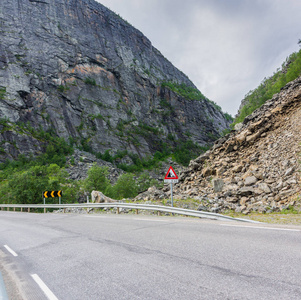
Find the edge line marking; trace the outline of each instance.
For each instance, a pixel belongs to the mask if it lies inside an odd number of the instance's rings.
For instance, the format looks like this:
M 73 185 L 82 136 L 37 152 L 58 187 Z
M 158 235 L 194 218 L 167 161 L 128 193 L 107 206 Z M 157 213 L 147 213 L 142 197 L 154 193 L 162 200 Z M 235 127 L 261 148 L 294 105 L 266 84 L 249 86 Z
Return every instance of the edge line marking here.
M 50 300 L 58 300 L 58 299 L 47 286 L 41 279 L 37 274 L 31 274 L 31 276 L 39 286 L 44 293 L 47 297 Z
M 14 256 L 16 257 L 19 255 L 14 251 L 9 247 L 10 246 L 5 245 L 4 246 L 7 250 L 8 251 Z

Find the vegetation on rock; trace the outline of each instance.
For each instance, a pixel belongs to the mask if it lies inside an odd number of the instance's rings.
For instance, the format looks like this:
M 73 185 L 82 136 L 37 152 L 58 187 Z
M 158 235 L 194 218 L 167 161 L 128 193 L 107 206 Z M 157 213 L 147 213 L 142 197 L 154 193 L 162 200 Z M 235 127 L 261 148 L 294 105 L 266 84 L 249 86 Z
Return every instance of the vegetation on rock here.
M 282 65 L 282 68 L 277 70 L 271 77 L 265 78 L 262 82 L 256 89 L 249 91 L 249 92 L 242 101 L 244 105 L 240 110 L 238 115 L 235 120 L 234 124 L 242 122 L 246 116 L 250 115 L 254 110 L 258 108 L 262 105 L 268 100 L 272 98 L 274 94 L 279 93 L 282 87 L 283 87 L 289 82 L 297 78 L 301 73 L 301 50 L 298 51 L 291 54 Z
M 191 100 L 196 100 L 200 101 L 203 100 L 207 101 L 212 104 L 215 109 L 221 112 L 223 112 L 222 111 L 221 107 L 214 102 L 215 101 L 210 100 L 206 97 L 197 89 L 193 87 L 187 86 L 187 85 L 183 83 L 179 84 L 169 81 L 168 82 L 164 81 L 162 84 L 162 87 L 167 87 L 174 92 L 186 99 Z M 233 121 L 233 117 L 229 114 L 228 113 L 224 113 L 226 120 L 230 121 L 231 122 Z
M 153 156 L 144 157 L 140 157 L 136 154 L 130 153 L 126 150 L 122 151 L 117 151 L 116 155 L 111 155 L 110 150 L 106 150 L 103 154 L 98 152 L 96 155 L 97 158 L 116 164 L 118 168 L 128 172 L 138 172 L 158 166 L 158 163 L 167 158 L 171 156 L 175 162 L 188 167 L 190 160 L 195 158 L 202 153 L 208 150 L 211 146 L 199 146 L 190 140 L 186 141 L 178 141 L 175 146 L 164 143 L 160 145 L 160 151 L 156 151 Z M 126 156 L 130 157 L 133 163 L 130 165 L 119 162 Z

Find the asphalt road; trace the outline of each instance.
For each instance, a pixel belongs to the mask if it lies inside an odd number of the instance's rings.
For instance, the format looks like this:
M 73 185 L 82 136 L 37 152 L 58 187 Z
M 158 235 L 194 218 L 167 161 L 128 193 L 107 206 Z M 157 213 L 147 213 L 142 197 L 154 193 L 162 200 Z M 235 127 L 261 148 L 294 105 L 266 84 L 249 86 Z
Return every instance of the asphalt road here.
M 301 228 L 266 226 L 267 225 L 212 221 L 180 217 L 152 217 L 128 215 L 107 215 L 37 214 L 6 212 L 0 213 L 0 267 L 9 293 L 15 292 L 14 299 L 40 300 L 45 299 L 75 300 L 112 299 L 223 299 L 270 299 L 301 299 Z M 37 278 L 43 282 L 39 286 Z

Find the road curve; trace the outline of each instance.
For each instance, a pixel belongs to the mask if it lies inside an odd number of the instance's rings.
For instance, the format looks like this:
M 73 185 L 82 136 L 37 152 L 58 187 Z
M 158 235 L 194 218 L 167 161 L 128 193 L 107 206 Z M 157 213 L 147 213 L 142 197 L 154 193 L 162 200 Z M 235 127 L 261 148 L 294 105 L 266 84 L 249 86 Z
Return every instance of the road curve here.
M 301 299 L 301 229 L 297 227 L 278 227 L 259 224 L 243 224 L 178 217 L 152 217 L 128 215 L 110 215 L 38 214 L 7 212 L 0 212 L 0 269 L 7 282 L 17 286 L 22 299 L 38 300 L 45 299 L 75 300 L 94 299 L 220 299 Z M 43 284 L 47 287 L 48 292 L 42 289 Z M 39 286 L 38 279 L 43 283 Z

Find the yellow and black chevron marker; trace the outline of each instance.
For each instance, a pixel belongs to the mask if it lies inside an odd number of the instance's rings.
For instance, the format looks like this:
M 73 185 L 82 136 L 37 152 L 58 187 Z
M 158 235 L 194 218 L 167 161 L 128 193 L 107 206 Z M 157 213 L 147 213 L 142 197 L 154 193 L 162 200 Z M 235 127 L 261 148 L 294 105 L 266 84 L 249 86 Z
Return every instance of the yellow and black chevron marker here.
M 55 197 L 62 197 L 62 192 L 61 190 L 59 191 L 45 191 L 43 194 L 44 198 Z

